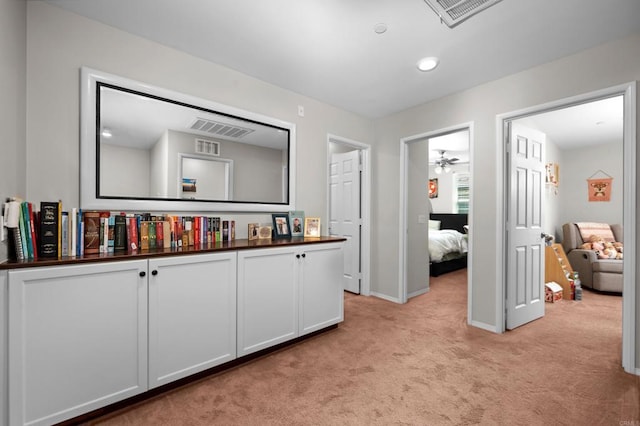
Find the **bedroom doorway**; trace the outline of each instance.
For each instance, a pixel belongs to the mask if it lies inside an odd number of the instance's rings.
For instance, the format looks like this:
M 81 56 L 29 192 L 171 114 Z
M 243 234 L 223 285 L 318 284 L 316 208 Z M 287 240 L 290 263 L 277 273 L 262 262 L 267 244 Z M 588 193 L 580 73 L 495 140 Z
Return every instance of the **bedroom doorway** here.
M 506 141 L 508 123 L 527 120 L 530 127 L 537 116 L 548 113 L 617 97 L 623 97 L 622 147 L 619 149 L 622 154 L 622 168 L 617 171 L 617 189 L 622 205 L 619 215 L 623 225 L 625 252 L 625 258 L 634 259 L 636 253 L 628 253 L 627 246 L 631 251 L 635 250 L 636 229 L 635 190 L 636 159 L 635 142 L 636 138 L 635 127 L 635 82 L 575 97 L 498 116 L 498 140 L 501 147 L 506 146 L 501 142 Z M 636 299 L 634 262 L 624 262 L 623 269 L 622 322 L 622 367 L 629 373 L 638 374 L 635 368 L 636 326 L 635 321 Z M 498 235 L 503 255 L 502 264 L 497 266 L 503 273 L 496 293 L 503 302 L 496 307 L 497 324 L 503 328 L 499 332 L 504 331 L 505 321 L 504 313 L 506 286 L 506 270 L 511 266 L 507 264 L 505 234 Z M 508 169 L 504 148 L 499 152 L 504 160 L 498 162 L 498 175 L 503 179 L 499 184 L 504 187 L 509 177 L 505 174 Z M 575 192 L 583 197 L 579 200 L 574 202 L 583 213 L 587 210 L 586 205 L 580 206 L 587 194 L 584 179 L 589 175 L 580 177 L 579 187 Z M 562 227 L 562 222 L 570 221 L 565 208 L 560 208 L 555 228 L 550 231 L 561 236 L 562 231 L 557 229 L 558 224 Z M 601 148 L 590 168 L 596 167 L 595 172 L 602 165 L 603 156 L 612 149 Z M 581 167 L 588 163 L 584 152 L 575 171 L 584 171 Z M 507 191 L 503 191 L 502 204 L 506 207 L 510 197 Z M 504 211 L 499 211 L 497 218 L 499 224 L 504 224 Z M 559 185 L 566 184 L 567 177 L 561 173 Z M 595 221 L 609 221 L 602 217 L 596 217 Z M 498 227 L 501 233 L 505 232 L 503 225 Z
M 399 256 L 401 292 L 401 303 L 406 303 L 408 299 L 429 291 L 430 281 L 429 227 L 435 228 L 436 222 L 439 228 L 443 224 L 450 230 L 458 228 L 466 246 L 467 254 L 456 261 L 465 263 L 451 269 L 471 268 L 471 245 L 472 232 L 468 225 L 472 223 L 471 217 L 472 205 L 472 166 L 471 162 L 473 146 L 473 123 L 466 123 L 401 139 L 400 244 Z M 455 265 L 456 259 L 444 259 L 443 266 L 450 267 Z M 471 295 L 471 273 L 467 273 L 467 292 Z M 471 297 L 468 297 L 468 311 L 471 305 Z M 457 220 L 464 215 L 464 221 Z M 441 214 L 437 218 L 431 215 Z

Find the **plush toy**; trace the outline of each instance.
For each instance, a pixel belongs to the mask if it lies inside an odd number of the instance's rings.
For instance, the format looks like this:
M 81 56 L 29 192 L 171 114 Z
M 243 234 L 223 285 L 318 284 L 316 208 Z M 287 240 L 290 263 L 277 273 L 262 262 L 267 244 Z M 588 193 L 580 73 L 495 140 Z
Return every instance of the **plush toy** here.
M 581 249 L 588 250 L 593 250 L 599 259 L 623 259 L 622 250 L 622 243 L 614 242 L 616 243 L 606 242 L 601 238 L 595 235 L 589 237 L 588 241 L 581 245 Z

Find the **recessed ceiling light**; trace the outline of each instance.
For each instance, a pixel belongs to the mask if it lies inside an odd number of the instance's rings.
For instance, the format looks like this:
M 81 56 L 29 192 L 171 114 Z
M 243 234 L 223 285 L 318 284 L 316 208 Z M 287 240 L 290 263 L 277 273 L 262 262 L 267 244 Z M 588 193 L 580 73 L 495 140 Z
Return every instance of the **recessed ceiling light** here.
M 373 28 L 375 33 L 380 34 L 382 34 L 386 32 L 387 30 L 387 25 L 384 23 L 376 23 Z
M 430 71 L 434 69 L 438 66 L 439 60 L 437 57 L 426 57 L 418 61 L 417 66 L 420 71 Z

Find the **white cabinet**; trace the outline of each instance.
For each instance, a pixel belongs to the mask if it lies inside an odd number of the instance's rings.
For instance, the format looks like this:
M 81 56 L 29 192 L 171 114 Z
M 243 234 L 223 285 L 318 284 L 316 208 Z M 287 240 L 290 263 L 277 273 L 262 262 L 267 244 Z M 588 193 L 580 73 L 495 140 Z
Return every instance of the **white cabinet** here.
M 238 252 L 238 287 L 237 351 L 239 357 L 286 341 L 296 337 L 298 328 L 298 292 L 296 246 L 260 249 Z
M 44 267 L 12 270 L 8 272 L 9 326 L 8 333 L 9 355 L 9 425 L 50 424 L 61 421 L 143 392 L 147 389 L 147 278 L 143 276 L 147 269 L 147 260 L 138 260 L 55 267 Z
M 344 293 L 342 285 L 342 280 L 344 256 L 342 243 L 328 243 L 308 246 L 304 246 L 304 250 L 300 254 L 300 296 L 299 335 L 304 335 L 343 321 L 343 307 Z
M 343 321 L 343 292 L 342 288 L 343 254 L 343 243 L 326 243 L 324 244 L 293 246 L 238 252 L 238 356 L 246 355 Z
M 224 252 L 222 253 L 158 258 L 149 260 L 149 387 L 153 388 L 190 375 L 234 359 L 236 354 L 236 252 Z
M 6 314 L 8 310 L 7 301 L 7 271 L 0 271 L 0 425 L 4 425 L 8 424 L 8 394 L 7 371 L 7 359 L 8 355 L 7 350 L 7 321 Z

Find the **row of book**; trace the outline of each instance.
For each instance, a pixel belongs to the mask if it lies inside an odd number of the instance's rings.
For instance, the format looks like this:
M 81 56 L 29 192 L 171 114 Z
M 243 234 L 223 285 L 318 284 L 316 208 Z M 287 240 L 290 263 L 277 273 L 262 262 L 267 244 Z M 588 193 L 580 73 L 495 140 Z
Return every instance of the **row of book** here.
M 193 246 L 198 247 L 207 247 L 219 242 L 235 240 L 235 221 L 212 216 L 188 216 L 154 215 L 150 213 L 115 213 L 107 211 L 85 211 L 75 208 L 64 212 L 61 202 L 41 202 L 39 212 L 31 202 L 12 199 L 5 206 L 5 220 L 10 236 L 10 255 L 17 260 L 36 260 L 40 258 L 56 258 L 104 253 L 176 248 Z

